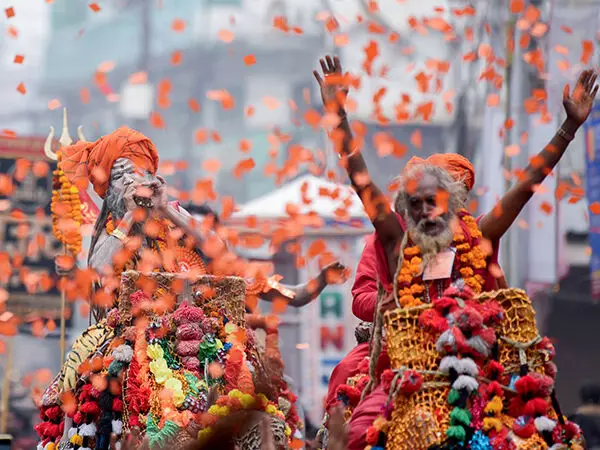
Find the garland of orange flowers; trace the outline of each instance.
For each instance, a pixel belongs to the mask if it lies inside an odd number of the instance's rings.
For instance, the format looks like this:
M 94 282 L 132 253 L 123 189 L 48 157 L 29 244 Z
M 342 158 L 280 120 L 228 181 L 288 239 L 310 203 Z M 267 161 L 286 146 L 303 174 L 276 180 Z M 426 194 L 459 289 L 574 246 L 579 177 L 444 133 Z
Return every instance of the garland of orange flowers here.
M 84 221 L 82 211 L 82 206 L 78 188 L 71 183 L 65 175 L 61 167 L 61 151 L 57 152 L 57 167 L 53 172 L 53 187 L 51 204 L 52 222 L 52 227 L 53 233 L 57 240 L 65 246 L 66 250 L 75 255 L 79 254 L 82 249 L 82 236 L 80 230 L 81 225 Z
M 470 239 L 466 238 L 461 228 L 453 236 L 453 245 L 456 249 L 459 266 L 459 273 L 469 287 L 476 293 L 481 293 L 485 280 L 481 273 L 487 266 L 485 253 L 480 246 L 482 235 L 474 218 L 465 210 L 461 210 L 458 217 L 466 226 Z M 422 265 L 421 250 L 418 246 L 409 246 L 404 249 L 402 265 L 397 278 L 399 303 L 401 307 L 411 307 L 423 304 L 423 297 L 426 287 L 422 279 L 423 269 Z

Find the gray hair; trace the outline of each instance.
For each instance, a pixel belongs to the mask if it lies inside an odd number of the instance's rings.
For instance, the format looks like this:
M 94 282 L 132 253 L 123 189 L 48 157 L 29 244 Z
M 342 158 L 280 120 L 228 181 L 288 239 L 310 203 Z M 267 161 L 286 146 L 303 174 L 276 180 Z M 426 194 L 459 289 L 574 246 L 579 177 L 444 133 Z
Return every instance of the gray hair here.
M 400 188 L 394 200 L 394 207 L 396 212 L 400 214 L 405 214 L 408 209 L 408 202 L 410 195 L 407 188 L 407 184 L 409 180 L 413 180 L 417 177 L 427 175 L 431 175 L 438 180 L 440 189 L 449 193 L 448 204 L 448 209 L 451 213 L 455 213 L 466 206 L 467 194 L 467 190 L 463 182 L 454 180 L 450 174 L 444 169 L 440 167 L 426 163 L 418 164 L 408 169 L 404 174 L 400 176 Z

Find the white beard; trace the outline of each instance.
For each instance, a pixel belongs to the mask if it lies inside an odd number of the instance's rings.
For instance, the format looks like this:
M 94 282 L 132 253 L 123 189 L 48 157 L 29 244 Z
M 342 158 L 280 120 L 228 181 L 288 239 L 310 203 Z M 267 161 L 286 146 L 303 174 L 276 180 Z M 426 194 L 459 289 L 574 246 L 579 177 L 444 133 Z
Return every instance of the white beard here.
M 454 236 L 453 230 L 450 224 L 451 220 L 447 221 L 439 218 L 438 220 L 443 220 L 444 228 L 442 232 L 434 236 L 431 236 L 422 232 L 421 230 L 422 220 L 417 225 L 411 218 L 407 218 L 408 227 L 407 231 L 412 242 L 420 248 L 424 268 L 435 258 L 437 254 L 449 248 L 453 240 Z

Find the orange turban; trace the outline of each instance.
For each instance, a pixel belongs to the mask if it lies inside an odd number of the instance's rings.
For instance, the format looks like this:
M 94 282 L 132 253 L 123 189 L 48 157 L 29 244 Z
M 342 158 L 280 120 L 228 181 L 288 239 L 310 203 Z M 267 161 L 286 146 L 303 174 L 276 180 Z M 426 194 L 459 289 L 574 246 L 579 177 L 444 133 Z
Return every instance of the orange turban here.
M 463 182 L 469 192 L 472 189 L 475 183 L 475 171 L 473 166 L 468 159 L 458 154 L 452 153 L 446 153 L 444 154 L 434 154 L 426 159 L 423 159 L 419 157 L 414 157 L 409 160 L 405 167 L 405 171 L 416 165 L 423 164 L 428 164 L 443 168 L 451 175 L 454 180 Z
M 111 170 L 116 160 L 120 158 L 125 158 L 131 161 L 138 169 L 156 174 L 158 167 L 158 152 L 154 144 L 145 136 L 141 133 L 124 126 L 94 142 L 80 142 L 62 149 L 61 167 L 67 177 L 81 189 L 86 189 L 89 180 L 98 195 L 104 199 L 108 189 Z

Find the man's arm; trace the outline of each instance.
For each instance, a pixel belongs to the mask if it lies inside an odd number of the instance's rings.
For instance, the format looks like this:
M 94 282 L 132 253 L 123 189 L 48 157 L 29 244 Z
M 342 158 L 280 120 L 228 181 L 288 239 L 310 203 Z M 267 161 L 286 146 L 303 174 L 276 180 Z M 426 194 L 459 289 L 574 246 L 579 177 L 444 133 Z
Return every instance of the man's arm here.
M 393 248 L 402 236 L 403 232 L 397 220 L 388 200 L 381 190 L 373 183 L 369 175 L 366 163 L 354 139 L 344 106 L 345 98 L 349 89 L 344 84 L 341 65 L 339 58 L 328 56 L 320 61 L 323 77 L 315 70 L 313 73 L 320 87 L 323 101 L 326 111 L 338 115 L 340 121 L 332 137 L 336 149 L 345 164 L 351 183 L 359 196 L 371 221 L 376 229 L 383 246 L 387 249 Z
M 339 262 L 335 262 L 322 269 L 318 275 L 307 283 L 300 284 L 293 286 L 280 284 L 283 289 L 279 290 L 273 286 L 262 295 L 260 299 L 271 302 L 278 298 L 283 298 L 287 300 L 289 305 L 295 307 L 300 307 L 304 306 L 317 298 L 328 284 L 340 284 L 346 281 L 347 277 L 347 268 Z
M 595 84 L 597 74 L 592 70 L 585 70 L 580 76 L 574 89 L 572 97 L 569 93 L 569 86 L 565 86 L 563 98 L 563 103 L 567 116 L 560 128 L 547 146 L 531 160 L 525 171 L 524 175 L 502 198 L 494 210 L 487 213 L 480 221 L 480 228 L 484 237 L 494 243 L 499 241 L 513 223 L 533 194 L 536 187 L 543 182 L 547 175 L 552 171 L 563 155 L 578 129 L 586 120 L 591 110 L 598 88 Z
M 376 257 L 374 239 L 374 235 L 367 237 L 367 241 L 356 270 L 355 282 L 352 288 L 352 310 L 354 315 L 361 320 L 369 322 L 373 322 L 377 300 L 377 295 L 378 291 L 377 284 L 377 278 Z

